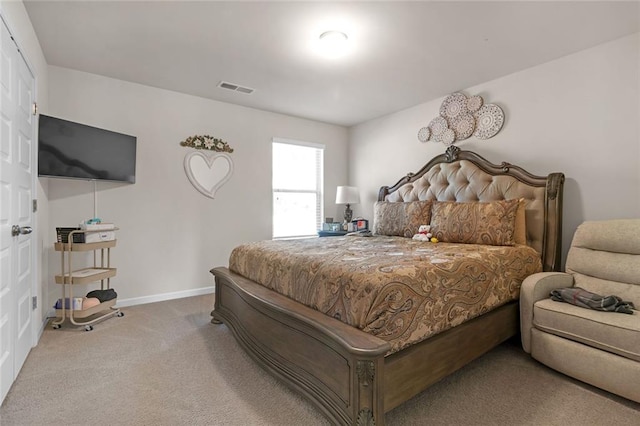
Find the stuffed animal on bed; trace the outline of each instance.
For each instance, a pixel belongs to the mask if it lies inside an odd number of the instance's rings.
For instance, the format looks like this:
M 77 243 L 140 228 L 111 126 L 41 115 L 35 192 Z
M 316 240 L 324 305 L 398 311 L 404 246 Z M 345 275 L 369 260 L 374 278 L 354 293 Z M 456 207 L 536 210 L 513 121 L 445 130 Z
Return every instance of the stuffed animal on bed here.
M 430 231 L 430 225 L 420 225 L 418 232 L 418 233 L 413 236 L 412 239 L 422 241 L 431 241 L 432 237 L 432 235 Z

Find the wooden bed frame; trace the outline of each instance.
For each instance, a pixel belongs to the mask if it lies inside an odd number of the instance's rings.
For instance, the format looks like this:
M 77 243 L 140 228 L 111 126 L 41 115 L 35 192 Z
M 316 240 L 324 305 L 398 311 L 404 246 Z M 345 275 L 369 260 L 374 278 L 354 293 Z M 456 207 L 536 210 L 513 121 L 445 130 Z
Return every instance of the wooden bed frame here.
M 257 363 L 311 401 L 332 423 L 351 425 L 384 425 L 384 414 L 498 345 L 519 332 L 518 301 L 512 302 L 476 318 L 388 356 L 389 343 L 270 290 L 223 267 L 210 270 L 215 277 L 216 292 L 212 323 L 225 323 L 231 329 L 238 342 Z M 539 216 L 542 222 L 541 253 L 544 271 L 559 271 L 561 247 L 562 201 L 564 177 L 563 173 L 552 173 L 545 177 L 533 175 L 521 168 L 507 163 L 495 165 L 474 153 L 450 146 L 445 153 L 432 159 L 417 174 L 410 173 L 391 187 L 385 186 L 380 189 L 379 200 L 385 200 L 405 185 L 427 178 L 434 167 L 464 161 L 474 165 L 490 176 L 510 176 L 527 187 L 542 193 Z

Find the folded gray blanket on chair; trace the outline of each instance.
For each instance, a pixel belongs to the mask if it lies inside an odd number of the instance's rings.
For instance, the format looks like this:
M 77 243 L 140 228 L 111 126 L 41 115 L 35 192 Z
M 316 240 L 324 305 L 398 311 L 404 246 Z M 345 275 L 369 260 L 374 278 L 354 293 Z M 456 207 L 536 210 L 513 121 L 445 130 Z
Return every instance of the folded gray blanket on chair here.
M 602 311 L 626 313 L 627 314 L 633 314 L 634 304 L 631 302 L 623 301 L 618 297 L 613 295 L 607 296 L 603 296 L 590 292 L 579 287 L 570 287 L 568 288 L 562 288 L 554 290 L 550 293 L 552 300 L 561 302 L 565 302 L 586 308 Z

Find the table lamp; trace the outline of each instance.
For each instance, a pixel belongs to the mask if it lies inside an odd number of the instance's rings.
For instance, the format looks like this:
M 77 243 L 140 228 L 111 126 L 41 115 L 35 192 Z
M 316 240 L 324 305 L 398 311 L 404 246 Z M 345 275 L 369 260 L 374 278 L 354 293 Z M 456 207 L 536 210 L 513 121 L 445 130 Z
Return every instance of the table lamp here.
M 349 224 L 352 219 L 352 211 L 350 208 L 350 204 L 354 204 L 359 203 L 359 192 L 357 187 L 349 186 L 338 186 L 336 196 L 336 204 L 346 204 L 344 215 L 344 223 Z

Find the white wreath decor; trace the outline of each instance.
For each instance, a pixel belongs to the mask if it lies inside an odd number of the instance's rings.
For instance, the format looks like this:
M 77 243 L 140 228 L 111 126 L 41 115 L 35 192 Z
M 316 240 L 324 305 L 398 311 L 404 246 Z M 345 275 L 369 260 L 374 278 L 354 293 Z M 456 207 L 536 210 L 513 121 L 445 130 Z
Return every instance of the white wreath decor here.
M 230 179 L 233 172 L 233 161 L 229 155 L 222 153 L 208 155 L 199 151 L 192 151 L 185 156 L 183 164 L 186 175 L 191 184 L 202 194 L 213 199 L 218 189 Z M 194 164 L 192 160 L 199 158 L 203 160 L 208 169 L 204 171 L 209 175 L 198 174 L 194 173 Z M 218 162 L 227 163 L 229 169 L 223 174 L 219 174 L 214 167 Z M 209 179 L 209 182 L 204 181 Z
M 227 154 L 234 151 L 227 142 L 209 135 L 195 135 L 186 138 L 180 145 L 206 151 L 213 151 L 217 153 L 213 154 L 206 154 L 201 151 L 193 151 L 186 154 L 183 161 L 183 165 L 187 178 L 197 191 L 206 196 L 213 199 L 218 189 L 230 179 L 233 172 L 234 167 L 232 158 Z

